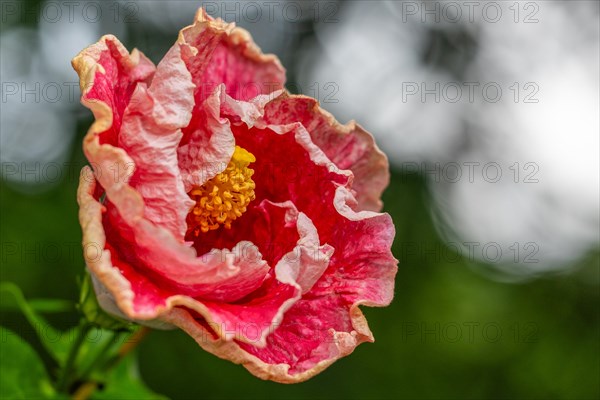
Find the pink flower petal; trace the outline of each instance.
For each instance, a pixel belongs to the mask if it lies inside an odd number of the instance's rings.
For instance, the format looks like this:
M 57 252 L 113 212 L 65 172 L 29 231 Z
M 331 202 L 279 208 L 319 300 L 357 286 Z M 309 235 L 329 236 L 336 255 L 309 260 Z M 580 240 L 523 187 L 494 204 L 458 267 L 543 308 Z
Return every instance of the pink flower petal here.
M 169 230 L 182 241 L 187 228 L 186 218 L 190 208 L 194 205 L 193 200 L 187 195 L 178 166 L 177 150 L 182 136 L 181 129 L 188 125 L 194 103 L 193 94 L 194 86 L 185 65 L 181 59 L 179 45 L 175 44 L 158 66 L 150 87 L 142 83 L 138 85 L 123 116 L 123 120 L 118 139 L 119 147 L 125 150 L 135 163 L 135 170 L 129 182 L 144 199 L 144 217 L 150 221 Z M 115 205 L 119 208 L 120 204 L 114 200 Z M 110 189 L 106 187 L 110 199 Z
M 131 226 L 109 203 L 107 216 L 104 225 L 111 244 L 135 270 L 150 278 L 160 286 L 172 292 L 194 297 L 224 301 L 235 301 L 260 287 L 269 270 L 269 266 L 263 259 L 258 249 L 252 242 L 240 241 L 231 250 L 220 248 L 199 256 L 189 245 L 175 240 L 169 232 L 143 219 Z
M 285 81 L 285 71 L 276 56 L 263 54 L 245 29 L 238 28 L 232 23 L 226 23 L 219 18 L 213 19 L 203 9 L 199 9 L 195 17 L 194 24 L 181 30 L 179 40 L 183 43 L 182 54 L 197 86 L 196 96 L 197 104 L 210 95 L 218 85 L 224 84 L 229 95 L 238 100 L 249 100 L 261 94 L 267 94 L 283 88 Z
M 219 85 L 211 96 L 195 107 L 192 119 L 189 124 L 184 130 L 184 137 L 177 151 L 180 168 L 186 192 L 190 191 L 195 186 L 201 186 L 226 168 L 234 151 L 235 143 L 228 119 L 220 117 L 221 98 L 223 86 Z
M 154 74 L 155 68 L 152 62 L 135 48 L 130 55 L 118 39 L 111 35 L 105 35 L 95 44 L 83 50 L 73 59 L 72 64 L 80 77 L 80 84 L 82 95 L 82 103 L 92 110 L 96 119 L 90 130 L 100 136 L 100 143 L 116 144 L 118 133 L 120 129 L 122 116 L 138 83 L 143 82 L 149 82 Z
M 181 30 L 178 42 L 182 45 L 182 56 L 192 76 L 192 80 L 195 85 L 195 106 L 191 123 L 183 130 L 184 136 L 178 154 L 186 191 L 190 190 L 195 185 L 200 186 L 225 169 L 234 149 L 234 142 L 228 120 L 220 118 L 219 113 L 221 93 L 225 91 L 236 99 L 249 100 L 261 94 L 266 94 L 282 89 L 285 81 L 285 71 L 275 56 L 262 54 L 260 50 L 252 41 L 247 31 L 213 18 L 200 9 L 196 15 L 194 24 Z
M 304 381 L 321 372 L 338 359 L 351 353 L 359 343 L 374 341 L 367 325 L 366 320 L 358 307 L 354 306 L 349 313 L 339 314 L 340 305 L 333 298 L 313 301 L 300 301 L 286 313 L 286 319 L 267 339 L 267 345 L 265 349 L 237 341 L 224 341 L 214 336 L 204 323 L 194 318 L 190 313 L 183 309 L 174 310 L 163 320 L 179 327 L 193 338 L 204 349 L 220 357 L 242 365 L 257 377 L 282 383 L 296 383 Z M 288 323 L 288 316 L 296 322 Z M 337 326 L 341 331 L 336 331 L 332 326 Z
M 344 126 L 338 123 L 332 115 L 321 108 L 316 100 L 309 97 L 284 94 L 268 104 L 264 112 L 264 119 L 266 123 L 279 125 L 300 122 L 310 134 L 314 142 L 338 168 L 351 170 L 354 174 L 353 189 L 356 194 L 359 208 L 372 211 L 380 211 L 382 207 L 381 195 L 389 183 L 389 169 L 387 157 L 379 149 L 375 143 L 373 137 L 360 126 L 353 121 Z

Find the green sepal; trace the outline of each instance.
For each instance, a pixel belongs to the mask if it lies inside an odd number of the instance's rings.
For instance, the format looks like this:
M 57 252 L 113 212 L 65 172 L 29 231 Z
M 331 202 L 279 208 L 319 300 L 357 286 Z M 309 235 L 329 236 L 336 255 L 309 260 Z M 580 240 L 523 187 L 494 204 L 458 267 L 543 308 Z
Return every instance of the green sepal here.
M 109 314 L 102 309 L 96 297 L 91 277 L 87 272 L 81 281 L 80 288 L 80 298 L 77 307 L 89 323 L 100 328 L 115 331 L 131 331 L 135 329 L 137 325 L 129 321 L 124 320 Z

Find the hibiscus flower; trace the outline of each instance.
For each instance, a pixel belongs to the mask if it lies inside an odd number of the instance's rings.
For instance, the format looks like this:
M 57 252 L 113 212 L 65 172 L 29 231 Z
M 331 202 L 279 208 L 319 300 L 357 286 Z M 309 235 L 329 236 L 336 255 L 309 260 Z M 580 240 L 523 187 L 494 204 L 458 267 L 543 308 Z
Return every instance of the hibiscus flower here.
M 284 89 L 285 71 L 275 56 L 262 54 L 246 31 L 207 15 L 201 8 L 192 25 L 183 29 L 174 45 L 156 67 L 138 49 L 129 53 L 115 37 L 107 34 L 72 60 L 81 81 L 82 103 L 93 111 L 95 119 L 84 140 L 83 149 L 91 165 L 82 171 L 78 193 L 85 259 L 101 306 L 110 313 L 154 327 L 180 327 L 208 351 L 242 365 L 258 377 L 283 382 L 298 382 L 310 378 L 363 342 L 374 340 L 359 305 L 386 306 L 392 299 L 397 263 L 390 251 L 395 231 L 390 216 L 381 212 L 380 195 L 389 182 L 388 161 L 375 144 L 371 135 L 354 123 L 341 125 L 312 98 L 288 94 Z

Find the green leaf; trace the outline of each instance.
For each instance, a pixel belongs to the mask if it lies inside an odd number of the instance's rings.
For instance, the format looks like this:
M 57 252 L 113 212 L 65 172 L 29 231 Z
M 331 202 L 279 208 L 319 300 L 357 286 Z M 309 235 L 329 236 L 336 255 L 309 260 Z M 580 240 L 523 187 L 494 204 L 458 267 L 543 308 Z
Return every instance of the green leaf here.
M 53 327 L 42 317 L 36 312 L 32 306 L 28 303 L 19 287 L 11 282 L 0 282 L 0 301 L 3 309 L 9 309 L 20 310 L 34 329 L 41 343 L 51 356 L 60 364 L 64 363 L 74 336 L 74 330 L 70 330 L 66 332 L 58 330 Z M 60 303 L 46 302 L 42 308 L 51 308 L 55 310 L 65 305 Z M 40 308 L 40 302 L 36 303 Z
M 28 302 L 30 306 L 35 312 L 42 313 L 62 313 L 71 312 L 75 310 L 75 306 L 73 302 L 67 300 L 57 299 L 53 299 L 38 298 L 34 299 L 30 299 Z
M 165 400 L 169 398 L 154 392 L 145 385 L 141 379 L 137 365 L 137 358 L 135 354 L 129 354 L 114 368 L 106 375 L 102 390 L 98 389 L 92 393 L 91 399 L 95 400 L 124 399 Z
M 57 397 L 42 362 L 31 346 L 11 330 L 1 327 L 1 339 L 2 345 L 0 353 L 0 398 L 5 399 L 49 399 Z
M 39 313 L 59 313 L 70 312 L 75 309 L 74 304 L 70 301 L 58 299 L 47 299 L 39 298 L 37 299 L 31 299 L 28 301 L 29 305 L 34 312 Z M 12 303 L 0 304 L 0 309 L 3 311 L 21 311 L 20 307 L 14 302 Z

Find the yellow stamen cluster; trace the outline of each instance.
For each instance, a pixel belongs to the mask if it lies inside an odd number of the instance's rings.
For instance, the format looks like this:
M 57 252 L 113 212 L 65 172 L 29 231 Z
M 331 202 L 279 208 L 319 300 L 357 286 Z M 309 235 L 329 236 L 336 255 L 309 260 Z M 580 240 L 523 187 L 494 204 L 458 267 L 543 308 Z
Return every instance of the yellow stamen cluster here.
M 193 188 L 188 194 L 196 203 L 189 214 L 188 221 L 189 230 L 196 236 L 201 232 L 205 233 L 211 230 L 217 230 L 222 224 L 227 229 L 231 229 L 231 223 L 242 215 L 246 210 L 249 203 L 255 199 L 255 184 L 251 177 L 254 171 L 247 166 L 256 160 L 253 154 L 240 147 L 236 146 L 231 159 L 225 170 L 214 177 L 201 186 Z

